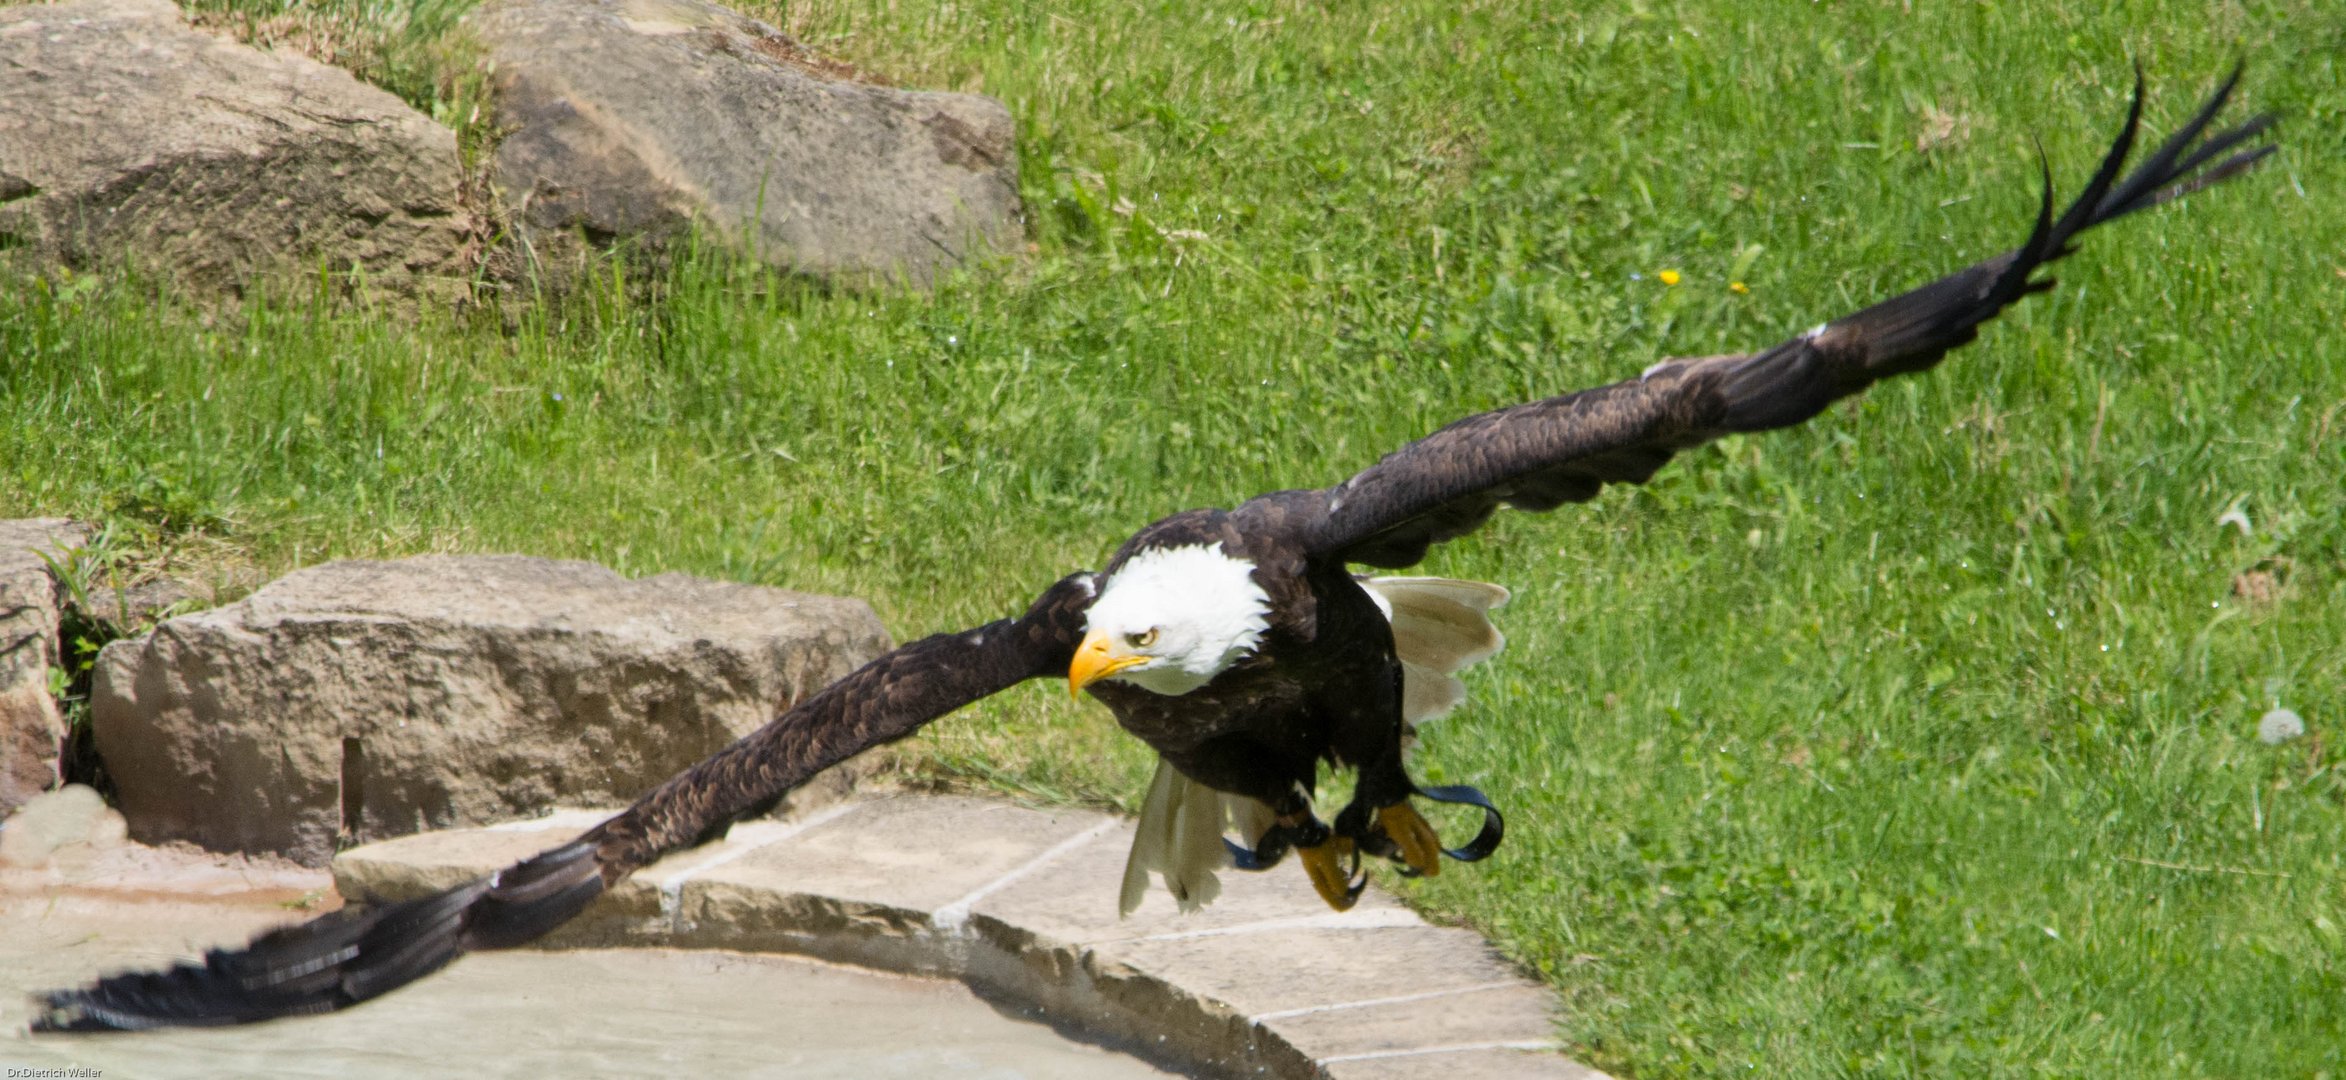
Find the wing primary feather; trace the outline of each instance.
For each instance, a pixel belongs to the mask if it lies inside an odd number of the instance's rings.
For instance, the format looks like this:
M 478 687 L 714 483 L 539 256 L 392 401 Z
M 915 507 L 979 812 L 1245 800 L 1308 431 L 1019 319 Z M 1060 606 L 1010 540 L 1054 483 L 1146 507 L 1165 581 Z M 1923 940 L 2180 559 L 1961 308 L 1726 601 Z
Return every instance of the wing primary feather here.
M 2195 115 L 2155 150 L 2143 166 L 2116 187 L 2096 209 L 2095 222 L 2108 221 L 2180 196 L 2184 190 L 2161 196 L 2159 192 L 2174 185 L 2176 179 L 2189 174 L 2210 159 L 2268 130 L 2274 119 L 2271 114 L 2260 114 L 2234 129 L 2216 135 L 2186 157 L 2185 153 L 2228 103 L 2244 72 L 2244 61 L 2238 63 Z M 2270 146 L 2249 152 L 2247 162 L 2219 166 L 2203 179 L 2214 182 L 2272 151 Z
M 775 800 L 822 769 L 876 744 L 902 738 L 944 714 L 1032 677 L 1063 672 L 1072 656 L 1092 593 L 1090 574 L 1074 574 L 1054 585 L 1019 618 L 1002 620 L 974 634 L 936 635 L 891 651 L 817 693 L 678 776 L 577 838 L 492 875 L 416 899 L 342 911 L 260 935 L 241 950 L 212 950 L 201 960 L 157 971 L 109 975 L 86 987 L 43 994 L 32 1026 L 35 1031 L 119 1031 L 171 1026 L 219 1026 L 337 1010 L 373 998 L 436 971 L 467 951 L 512 947 L 537 939 L 579 914 L 612 884 L 669 852 L 721 834 L 728 823 Z
M 2243 77 L 2238 64 L 2188 120 L 2130 171 L 2147 97 L 2139 66 L 2124 123 L 2078 195 L 2056 214 L 2051 170 L 2039 148 L 2040 200 L 2029 234 L 2019 246 L 1754 354 L 1665 360 L 1630 380 L 1464 418 L 1398 450 L 1321 496 L 1318 515 L 1297 513 L 1299 492 L 1275 493 L 1235 510 L 1258 532 L 1288 537 L 1312 556 L 1383 568 L 1410 567 L 1435 544 L 1472 532 L 1501 505 L 1536 511 L 1591 498 L 1606 484 L 1643 482 L 1678 452 L 1726 434 L 1791 426 L 1884 378 L 1928 369 L 1976 336 L 1979 326 L 2024 297 L 2054 287 L 2044 269 L 2072 252 L 2077 238 L 2092 227 L 2189 194 L 2252 168 L 2273 152 L 2273 145 L 2251 145 L 2272 127 L 2269 114 L 2212 135 L 2207 134 Z
M 2146 94 L 2139 69 L 2125 122 L 2084 189 L 2057 217 L 2050 216 L 2051 183 L 2048 169 L 2039 168 L 2045 185 L 2035 226 L 2022 246 L 1827 325 L 1825 329 L 1756 356 L 1737 374 L 1744 383 L 1766 383 L 1769 368 L 1791 352 L 1815 352 L 1820 366 L 1832 373 L 1828 379 L 1794 378 L 1777 387 L 1741 386 L 1729 392 L 1728 430 L 1761 430 L 1799 421 L 1829 403 L 1885 377 L 1933 367 L 1949 350 L 1972 339 L 1977 327 L 2020 298 L 2053 286 L 2051 278 L 2036 278 L 2037 271 L 2073 252 L 2075 239 L 2085 230 L 2233 175 L 2263 159 L 2270 145 L 2235 154 L 2207 175 L 2193 175 L 2204 163 L 2265 132 L 2273 120 L 2263 115 L 2213 137 L 2197 151 L 2192 150 L 2230 97 L 2242 73 L 2237 67 L 2191 118 L 2129 173 L 2125 167 L 2137 140 Z

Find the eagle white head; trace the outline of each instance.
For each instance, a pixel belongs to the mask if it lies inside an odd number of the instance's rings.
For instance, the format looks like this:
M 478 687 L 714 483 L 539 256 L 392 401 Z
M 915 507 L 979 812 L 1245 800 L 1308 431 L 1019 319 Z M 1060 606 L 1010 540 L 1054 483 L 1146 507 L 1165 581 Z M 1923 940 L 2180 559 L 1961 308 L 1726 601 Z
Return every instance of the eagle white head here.
M 1269 597 L 1252 578 L 1253 563 L 1229 556 L 1216 544 L 1140 550 L 1114 572 L 1088 610 L 1087 632 L 1069 672 L 1071 694 L 1107 677 L 1165 695 L 1182 695 L 1199 688 L 1257 648 L 1268 626 Z

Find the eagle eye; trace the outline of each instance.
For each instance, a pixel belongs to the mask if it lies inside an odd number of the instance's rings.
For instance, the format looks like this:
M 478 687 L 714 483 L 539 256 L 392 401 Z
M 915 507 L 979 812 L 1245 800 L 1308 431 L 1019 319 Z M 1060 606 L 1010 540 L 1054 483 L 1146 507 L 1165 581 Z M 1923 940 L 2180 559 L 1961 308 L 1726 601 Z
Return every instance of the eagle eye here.
M 1143 632 L 1127 633 L 1126 638 L 1129 647 L 1136 649 L 1146 648 L 1154 644 L 1158 637 L 1158 629 L 1153 627 Z

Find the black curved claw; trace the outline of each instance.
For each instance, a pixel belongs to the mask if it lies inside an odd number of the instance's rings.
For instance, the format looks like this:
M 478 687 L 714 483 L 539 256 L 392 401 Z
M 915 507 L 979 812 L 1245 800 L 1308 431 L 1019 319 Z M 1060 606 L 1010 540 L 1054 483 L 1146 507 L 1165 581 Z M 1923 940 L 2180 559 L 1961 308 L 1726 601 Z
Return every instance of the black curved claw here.
M 1315 819 L 1296 826 L 1275 824 L 1264 833 L 1252 850 L 1225 837 L 1222 841 L 1235 869 L 1252 872 L 1269 870 L 1283 860 L 1290 850 L 1299 847 L 1316 847 L 1332 842 L 1336 835 L 1326 824 Z M 1365 890 L 1368 878 L 1361 865 L 1361 849 L 1355 845 L 1344 852 L 1350 863 L 1344 868 L 1347 882 L 1345 903 L 1337 906 L 1339 911 L 1349 909 Z
M 1362 868 L 1360 851 L 1356 846 L 1348 854 L 1350 862 L 1346 869 L 1347 886 L 1345 903 L 1337 910 L 1347 910 L 1355 904 L 1368 884 L 1367 874 Z

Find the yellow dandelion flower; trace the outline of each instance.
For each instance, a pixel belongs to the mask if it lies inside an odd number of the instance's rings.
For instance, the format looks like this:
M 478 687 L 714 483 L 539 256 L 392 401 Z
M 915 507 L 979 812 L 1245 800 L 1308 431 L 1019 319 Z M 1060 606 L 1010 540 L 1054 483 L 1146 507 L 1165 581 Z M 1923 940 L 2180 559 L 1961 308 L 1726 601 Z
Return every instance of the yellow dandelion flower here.
M 1749 289 L 1746 284 L 1740 281 L 1734 281 L 1729 284 L 1730 291 L 1739 295 L 1744 295 L 1749 293 Z
M 1674 269 L 1665 269 L 1658 272 L 1658 278 L 1665 286 L 1676 286 L 1682 281 L 1681 275 Z

